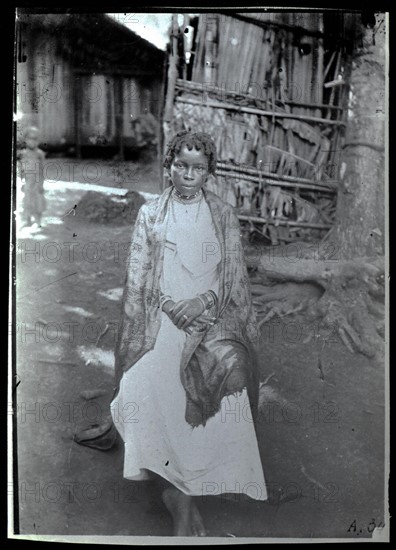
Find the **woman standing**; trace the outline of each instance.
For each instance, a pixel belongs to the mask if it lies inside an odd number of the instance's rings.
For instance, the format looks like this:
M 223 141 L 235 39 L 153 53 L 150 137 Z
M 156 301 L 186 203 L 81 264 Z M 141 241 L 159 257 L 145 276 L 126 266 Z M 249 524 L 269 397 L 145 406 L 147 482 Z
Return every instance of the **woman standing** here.
M 239 223 L 232 207 L 203 187 L 210 174 L 216 173 L 216 152 L 214 142 L 207 134 L 183 132 L 174 137 L 168 147 L 164 165 L 168 169 L 172 185 L 157 198 L 141 206 L 133 233 L 123 300 L 123 313 L 116 353 L 116 396 L 111 405 L 113 420 L 125 443 L 124 477 L 132 480 L 158 478 L 163 488 L 162 498 L 173 518 L 175 535 L 182 536 L 207 534 L 193 497 L 237 492 L 253 499 L 266 500 L 267 495 L 253 421 L 257 404 L 256 325 L 251 300 L 249 281 L 241 247 Z

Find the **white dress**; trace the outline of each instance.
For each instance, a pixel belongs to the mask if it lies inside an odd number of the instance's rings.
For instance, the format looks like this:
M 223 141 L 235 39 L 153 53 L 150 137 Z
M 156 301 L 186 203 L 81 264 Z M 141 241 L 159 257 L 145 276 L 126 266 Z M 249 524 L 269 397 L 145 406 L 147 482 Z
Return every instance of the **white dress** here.
M 225 493 L 240 493 L 259 500 L 267 500 L 266 486 L 246 389 L 241 395 L 225 397 L 221 403 L 221 410 L 203 426 L 192 428 L 185 420 L 186 395 L 180 379 L 179 369 L 184 343 L 188 335 L 173 324 L 166 314 L 162 312 L 161 325 L 154 349 L 148 352 L 123 375 L 118 394 L 111 404 L 111 411 L 114 422 L 125 443 L 124 477 L 131 480 L 141 480 L 149 478 L 147 470 L 157 473 L 186 494 L 191 496 L 214 495 Z M 165 249 L 161 290 L 175 301 L 191 298 L 210 289 L 218 291 L 216 266 L 220 259 L 220 251 L 212 222 L 210 210 L 205 200 L 186 204 L 170 199 L 171 207 L 167 214 L 167 230 L 166 237 L 169 242 Z

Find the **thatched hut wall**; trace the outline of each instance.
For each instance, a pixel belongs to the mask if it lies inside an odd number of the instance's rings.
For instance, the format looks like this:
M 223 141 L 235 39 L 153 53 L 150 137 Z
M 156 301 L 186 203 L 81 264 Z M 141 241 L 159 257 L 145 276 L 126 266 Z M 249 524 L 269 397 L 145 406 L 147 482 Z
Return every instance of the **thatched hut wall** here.
M 264 235 L 272 242 L 284 241 L 322 236 L 327 232 L 334 220 L 338 159 L 345 121 L 347 58 L 341 44 L 325 42 L 323 14 L 281 13 L 203 14 L 192 24 L 195 33 L 188 71 L 182 48 L 174 49 L 178 76 L 168 94 L 172 94 L 172 108 L 165 115 L 165 141 L 176 131 L 189 128 L 210 133 L 215 138 L 219 159 L 216 176 L 209 184 L 217 193 L 236 207 L 243 218 L 250 222 L 250 229 Z M 181 36 L 185 29 L 182 25 L 179 30 Z

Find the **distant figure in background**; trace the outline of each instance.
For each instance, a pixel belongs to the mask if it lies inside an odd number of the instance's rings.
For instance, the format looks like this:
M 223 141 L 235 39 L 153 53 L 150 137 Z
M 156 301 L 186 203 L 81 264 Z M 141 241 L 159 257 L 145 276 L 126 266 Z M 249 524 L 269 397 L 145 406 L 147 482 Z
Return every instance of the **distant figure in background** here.
M 31 226 L 34 222 L 40 227 L 42 215 L 45 209 L 46 205 L 43 186 L 44 181 L 43 174 L 43 162 L 45 158 L 45 153 L 38 147 L 39 143 L 39 131 L 37 127 L 31 126 L 25 129 L 24 137 L 25 147 L 17 154 L 18 169 L 22 182 L 22 191 L 24 195 L 22 202 L 22 227 L 27 226 Z
M 142 114 L 132 121 L 132 127 L 134 131 L 136 143 L 139 148 L 147 147 L 148 146 L 157 144 L 158 135 L 158 124 L 156 119 L 152 113 L 148 112 Z

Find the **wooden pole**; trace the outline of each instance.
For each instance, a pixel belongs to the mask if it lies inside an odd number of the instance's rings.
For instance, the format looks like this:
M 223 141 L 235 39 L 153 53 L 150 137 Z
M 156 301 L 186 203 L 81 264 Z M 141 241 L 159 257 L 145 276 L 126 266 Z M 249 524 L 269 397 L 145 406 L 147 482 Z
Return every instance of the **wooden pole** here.
M 250 99 L 253 101 L 261 101 L 264 103 L 269 103 L 262 99 L 250 95 L 224 89 L 217 86 L 210 86 L 210 88 L 206 87 L 205 83 L 201 83 L 190 81 L 186 81 L 181 79 L 177 79 L 176 84 L 176 88 L 187 91 L 198 92 L 202 94 L 202 96 L 211 94 L 218 95 L 224 98 L 227 96 L 233 96 L 245 99 Z M 342 107 L 335 105 L 331 105 L 320 103 L 301 102 L 289 100 L 283 100 L 282 103 L 287 105 L 310 108 L 313 109 L 329 109 L 339 111 L 343 111 Z
M 324 55 L 324 40 L 322 36 L 318 38 L 317 51 L 317 63 L 316 72 L 317 78 L 316 87 L 317 87 L 314 93 L 315 97 L 315 101 L 319 104 L 322 104 L 323 100 L 323 87 L 324 79 L 323 75 Z M 323 14 L 318 13 L 319 21 L 319 29 L 322 34 L 324 31 Z M 319 107 L 315 114 L 315 115 L 320 116 L 321 114 Z
M 160 87 L 159 97 L 158 114 L 159 122 L 158 126 L 157 147 L 157 156 L 159 165 L 159 169 L 161 184 L 161 191 L 165 191 L 165 182 L 163 165 L 164 155 L 164 100 L 165 102 L 164 94 L 165 90 L 166 68 L 166 58 L 163 64 L 162 77 Z
M 328 230 L 333 226 L 330 224 L 317 224 L 306 222 L 300 222 L 285 220 L 274 218 L 275 219 L 257 217 L 253 216 L 245 215 L 238 215 L 238 218 L 242 221 L 249 221 L 255 223 L 268 223 L 273 224 L 277 223 L 277 224 L 286 226 L 295 227 L 307 228 Z
M 323 81 L 325 81 L 328 74 L 330 68 L 333 62 L 335 56 L 337 52 L 334 50 L 328 63 L 324 72 L 323 79 Z
M 337 189 L 323 186 L 315 184 L 311 184 L 292 182 L 288 182 L 284 180 L 280 177 L 274 181 L 268 181 L 267 178 L 270 179 L 272 175 L 271 174 L 267 176 L 261 173 L 261 182 L 265 177 L 266 181 L 266 185 L 273 186 L 284 187 L 294 189 L 305 189 L 313 191 L 320 191 L 328 193 L 333 194 L 337 193 Z M 229 178 L 238 179 L 242 180 L 251 181 L 255 183 L 260 183 L 260 178 L 249 175 L 245 175 L 242 173 L 235 173 L 217 170 L 215 175 L 222 176 Z
M 315 182 L 309 179 L 296 176 L 282 175 L 270 172 L 266 172 L 262 170 L 258 170 L 244 165 L 237 165 L 233 166 L 229 164 L 218 161 L 217 164 L 217 168 L 221 170 L 227 170 L 237 172 L 240 176 L 244 173 L 249 174 L 258 178 L 263 177 L 283 181 L 304 183 L 310 185 L 326 185 L 330 187 L 335 187 L 334 183 L 326 182 Z
M 171 48 L 169 59 L 168 78 L 168 83 L 165 106 L 164 113 L 164 122 L 169 123 L 172 119 L 175 89 L 176 82 L 178 74 L 178 27 L 177 14 L 173 12 L 172 17 Z
M 217 70 L 216 66 L 217 52 L 217 33 L 218 19 L 216 15 L 212 13 L 211 18 L 211 25 L 206 25 L 205 40 L 205 47 L 204 70 L 204 81 L 211 83 L 216 82 L 217 78 Z
M 307 121 L 330 125 L 345 126 L 346 124 L 341 121 L 326 119 L 318 117 L 293 114 L 274 111 L 265 111 L 265 110 L 235 105 L 212 101 L 208 101 L 204 103 L 201 101 L 190 98 L 176 97 L 176 102 L 194 105 L 204 105 L 208 107 L 232 110 L 244 113 L 248 113 L 277 118 L 288 118 L 303 121 Z
M 332 82 L 328 83 L 330 82 L 324 83 L 324 88 L 331 87 L 331 92 L 329 102 L 332 105 L 334 102 L 335 94 L 335 90 L 334 81 L 338 81 L 338 74 L 340 69 L 341 57 L 341 50 L 340 48 L 337 55 L 337 59 L 334 74 L 334 78 Z M 330 119 L 331 114 L 329 110 L 326 116 L 326 117 Z M 327 84 L 333 84 L 332 86 L 328 86 Z

